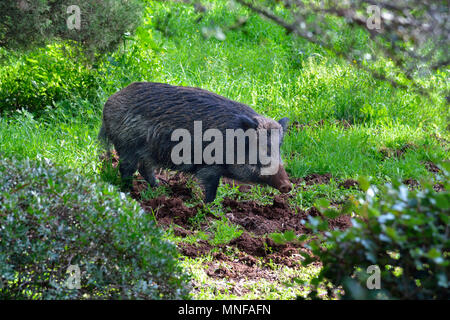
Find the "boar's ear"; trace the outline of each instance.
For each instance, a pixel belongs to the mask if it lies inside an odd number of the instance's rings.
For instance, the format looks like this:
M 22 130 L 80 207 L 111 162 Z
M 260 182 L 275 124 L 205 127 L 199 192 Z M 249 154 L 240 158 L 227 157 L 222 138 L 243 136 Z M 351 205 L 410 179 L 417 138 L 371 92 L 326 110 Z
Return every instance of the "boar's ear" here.
M 241 115 L 239 118 L 242 128 L 246 130 L 249 129 L 256 129 L 258 125 L 258 122 L 254 119 L 252 119 L 244 115 Z
M 282 126 L 283 130 L 283 132 L 286 132 L 287 130 L 288 123 L 290 120 L 289 118 L 285 117 L 281 119 L 277 122 Z

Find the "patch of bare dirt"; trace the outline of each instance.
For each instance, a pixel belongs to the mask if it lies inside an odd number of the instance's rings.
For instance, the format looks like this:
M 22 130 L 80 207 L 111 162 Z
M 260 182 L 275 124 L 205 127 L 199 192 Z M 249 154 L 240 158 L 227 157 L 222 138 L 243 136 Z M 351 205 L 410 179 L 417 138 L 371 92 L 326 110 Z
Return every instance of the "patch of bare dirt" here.
M 303 221 L 308 219 L 308 216 L 322 216 L 320 212 L 314 207 L 306 211 L 297 208 L 293 208 L 288 204 L 286 195 L 276 195 L 272 204 L 262 205 L 254 201 L 239 201 L 228 198 L 224 199 L 223 204 L 224 210 L 230 222 L 241 226 L 244 230 L 241 236 L 233 240 L 227 245 L 212 246 L 209 242 L 202 240 L 192 244 L 179 242 L 178 247 L 182 255 L 193 258 L 209 254 L 213 248 L 220 251 L 214 254 L 214 262 L 210 263 L 207 273 L 210 277 L 234 279 L 236 280 L 243 279 L 271 278 L 277 275 L 257 261 L 261 260 L 263 264 L 271 262 L 294 268 L 298 267 L 303 256 L 298 253 L 307 251 L 302 243 L 292 242 L 284 244 L 277 244 L 270 239 L 267 234 L 292 230 L 298 235 L 312 233 L 303 225 Z M 141 202 L 142 207 L 147 211 L 152 210 L 159 224 L 166 227 L 174 223 L 178 225 L 173 229 L 175 235 L 183 237 L 193 234 L 191 220 L 202 208 L 200 204 L 193 207 L 187 207 L 174 191 L 175 198 L 170 198 L 163 196 Z M 335 219 L 328 220 L 331 229 L 339 228 L 343 229 L 349 227 L 351 223 L 349 216 L 342 216 Z M 237 247 L 240 252 L 238 258 L 232 260 L 222 252 L 228 247 Z M 321 176 L 311 176 L 308 181 L 321 180 Z M 226 262 L 226 267 L 219 263 Z
M 190 200 L 193 196 L 192 189 L 188 187 L 188 182 L 191 177 L 182 173 L 176 172 L 171 172 L 161 171 L 154 176 L 160 181 L 160 184 L 165 185 L 168 189 L 171 196 L 178 198 L 184 201 Z M 132 197 L 136 199 L 140 199 L 141 192 L 148 188 L 148 184 L 140 174 L 138 174 L 136 179 L 133 180 L 133 188 L 131 192 Z
M 174 223 L 188 229 L 191 224 L 190 219 L 195 217 L 199 211 L 203 206 L 199 204 L 193 207 L 187 207 L 179 197 L 169 198 L 165 196 L 161 196 L 156 198 L 148 200 L 140 200 L 141 205 L 145 211 L 154 213 L 155 217 L 159 224 L 165 225 L 169 225 Z
M 305 128 L 305 127 L 318 128 L 323 127 L 326 123 L 334 124 L 338 126 L 340 126 L 345 129 L 348 129 L 352 127 L 352 124 L 348 121 L 344 119 L 331 121 L 325 120 L 321 119 L 323 120 L 309 122 L 307 123 L 301 123 L 297 121 L 292 122 L 292 124 L 288 127 L 288 131 L 292 130 L 294 128 L 301 130 Z
M 241 202 L 227 198 L 223 200 L 223 205 L 227 213 L 226 215 L 229 220 L 234 223 L 242 226 L 244 229 L 257 235 L 262 235 L 270 233 L 292 230 L 297 234 L 309 233 L 309 231 L 302 223 L 308 219 L 308 216 L 321 216 L 321 214 L 317 209 L 313 207 L 306 211 L 299 208 L 291 208 L 285 199 L 281 196 L 275 196 L 272 204 L 266 205 L 262 205 L 252 201 Z M 345 228 L 351 225 L 350 216 L 342 216 L 340 220 L 334 219 L 328 221 L 331 228 Z
M 407 185 L 410 189 L 417 189 L 419 186 L 419 182 L 417 180 L 410 178 L 409 179 L 405 179 L 403 182 L 403 184 Z
M 264 267 L 264 263 L 272 262 L 292 267 L 298 266 L 302 257 L 299 253 L 306 250 L 301 243 L 291 242 L 284 244 L 277 244 L 267 235 L 274 232 L 294 231 L 298 235 L 312 233 L 302 224 L 311 216 L 322 216 L 315 207 L 305 211 L 297 207 L 292 207 L 288 202 L 290 195 L 275 195 L 272 203 L 263 205 L 253 201 L 238 201 L 234 199 L 225 198 L 222 204 L 227 217 L 233 223 L 241 226 L 244 231 L 241 235 L 226 245 L 213 246 L 208 241 L 200 240 L 195 243 L 180 242 L 177 247 L 182 255 L 194 258 L 210 253 L 212 249 L 219 250 L 213 254 L 215 258 L 207 272 L 212 277 L 224 277 L 236 279 L 270 277 L 277 276 L 268 268 Z M 193 190 L 189 187 L 191 177 L 181 173 L 165 172 L 161 171 L 155 175 L 166 187 L 170 196 L 163 195 L 150 199 L 143 198 L 142 194 L 148 186 L 146 182 L 139 175 L 134 179 L 131 194 L 141 205 L 145 211 L 155 216 L 158 224 L 163 227 L 173 226 L 173 231 L 176 236 L 185 237 L 193 234 L 195 228 L 204 229 L 212 219 L 217 219 L 211 215 L 206 216 L 201 225 L 193 223 L 195 217 L 204 210 L 204 204 L 186 205 L 187 201 L 193 199 Z M 303 181 L 308 185 L 329 183 L 331 179 L 331 174 L 318 174 L 314 173 L 299 179 L 292 179 L 296 182 Z M 349 216 L 343 216 L 328 221 L 331 229 L 339 228 L 343 229 L 349 227 L 351 223 Z M 247 184 L 225 178 L 221 183 L 236 184 L 242 192 L 248 192 L 252 188 L 252 184 Z M 229 247 L 239 248 L 238 256 L 232 259 L 227 255 L 223 253 Z M 117 154 L 113 159 L 113 166 L 118 164 Z M 220 266 L 220 262 L 227 262 L 227 267 Z
M 397 149 L 395 149 L 384 147 L 378 150 L 383 155 L 383 159 L 390 158 L 403 158 L 405 153 L 409 150 L 411 149 L 415 149 L 417 147 L 412 144 L 408 143 L 406 143 L 401 147 Z
M 403 184 L 407 185 L 410 189 L 414 190 L 420 188 L 420 185 L 418 181 L 410 178 L 403 181 Z M 445 187 L 444 184 L 440 183 L 435 183 L 433 186 L 434 191 L 439 192 L 445 191 Z
M 347 179 L 339 184 L 339 187 L 346 189 L 357 188 L 359 187 L 359 185 L 358 181 L 351 179 Z
M 175 236 L 184 238 L 193 234 L 193 232 L 189 230 L 187 230 L 181 227 L 174 227 L 173 230 L 173 232 Z
M 193 258 L 204 255 L 210 252 L 214 247 L 204 240 L 201 240 L 194 244 L 182 243 L 178 245 L 178 248 L 181 254 L 185 256 Z
M 261 258 L 266 262 L 270 261 L 291 267 L 297 266 L 300 259 L 299 250 L 305 250 L 300 243 L 276 244 L 266 235 L 275 232 L 294 231 L 297 235 L 312 233 L 302 224 L 311 216 L 322 216 L 320 212 L 314 207 L 306 211 L 299 208 L 293 208 L 288 204 L 286 195 L 276 195 L 271 204 L 263 205 L 253 201 L 239 201 L 229 198 L 225 198 L 222 204 L 230 222 L 239 225 L 245 230 L 241 236 L 231 241 L 228 245 L 239 249 L 241 253 L 246 254 L 235 261 L 229 261 L 226 255 L 215 255 L 218 260 L 229 262 L 228 268 L 218 267 L 211 267 L 207 274 L 216 277 L 256 277 L 261 272 L 256 265 L 257 258 Z M 157 178 L 165 181 L 172 197 L 162 196 L 153 199 L 145 200 L 138 195 L 147 187 L 145 182 L 138 179 L 134 181 L 132 193 L 146 211 L 153 213 L 159 225 L 165 227 L 176 224 L 173 231 L 176 236 L 185 237 L 192 234 L 192 220 L 203 207 L 202 203 L 188 208 L 182 200 L 191 198 L 192 194 L 187 192 L 185 186 L 188 178 L 180 174 L 171 176 L 161 173 Z M 206 241 L 202 240 L 193 244 L 183 243 L 178 244 L 179 250 L 184 256 L 196 257 L 208 254 L 213 248 L 221 250 L 225 246 L 212 246 Z M 328 222 L 331 229 L 338 228 L 342 229 L 347 228 L 351 225 L 350 216 L 342 216 L 335 219 L 329 219 Z M 328 183 L 331 178 L 330 174 L 312 174 L 302 179 L 308 184 L 319 183 Z M 240 182 L 224 180 L 224 183 L 234 183 L 240 186 Z M 208 217 L 209 220 L 216 217 Z
M 253 279 L 257 280 L 262 278 L 270 281 L 277 280 L 278 274 L 271 269 L 265 267 L 264 263 L 260 263 L 260 260 L 256 259 L 253 256 L 241 251 L 236 257 L 231 258 L 222 252 L 213 253 L 213 261 L 208 263 L 207 262 L 208 268 L 206 272 L 211 278 L 226 278 L 235 280 L 246 279 L 246 280 Z M 274 253 L 266 255 L 265 261 L 271 261 L 278 264 L 283 264 L 292 267 L 297 266 L 300 260 L 299 255 L 292 256 L 299 251 L 296 249 L 292 249 L 280 254 Z
M 441 183 L 435 183 L 437 184 L 433 185 L 433 189 L 437 192 L 440 192 L 445 191 L 445 188 L 443 184 Z
M 437 165 L 430 161 L 426 161 L 428 162 L 425 162 L 425 166 L 428 171 L 432 173 L 439 173 L 441 171 L 439 167 Z
M 308 186 L 316 184 L 328 184 L 333 176 L 329 173 L 321 174 L 316 173 L 312 173 L 302 178 L 291 178 L 290 180 L 291 182 L 297 184 L 301 184 L 303 181 Z
M 264 268 L 262 265 L 257 263 L 257 259 L 244 253 L 240 253 L 238 257 L 231 258 L 221 252 L 213 253 L 213 261 L 207 263 L 208 268 L 206 272 L 209 277 L 222 279 L 225 278 L 239 281 L 243 279 L 248 280 L 253 280 L 266 279 L 270 281 L 277 280 L 277 274 L 268 268 Z
M 309 252 L 301 243 L 293 242 L 282 244 L 276 244 L 273 240 L 268 237 L 258 237 L 250 235 L 248 232 L 244 232 L 241 236 L 231 241 L 229 244 L 235 246 L 248 255 L 247 257 L 261 257 L 265 262 L 271 261 L 278 264 L 282 264 L 291 267 L 298 265 L 301 259 L 298 251 Z
M 207 242 L 203 240 L 193 244 L 182 243 L 178 245 L 179 251 L 185 256 L 192 258 L 199 257 L 211 252 L 213 248 L 220 251 L 212 253 L 214 261 L 208 264 L 212 267 L 206 272 L 211 276 L 218 278 L 228 277 L 229 278 L 261 278 L 258 275 L 265 267 L 269 263 L 274 263 L 291 267 L 298 267 L 303 257 L 298 253 L 303 252 L 310 253 L 309 249 L 305 249 L 301 243 L 276 244 L 268 236 L 260 237 L 251 235 L 245 231 L 241 236 L 233 240 L 227 245 L 212 246 Z M 231 257 L 223 252 L 229 246 L 238 248 L 240 251 Z M 219 267 L 220 262 L 226 262 L 227 268 Z

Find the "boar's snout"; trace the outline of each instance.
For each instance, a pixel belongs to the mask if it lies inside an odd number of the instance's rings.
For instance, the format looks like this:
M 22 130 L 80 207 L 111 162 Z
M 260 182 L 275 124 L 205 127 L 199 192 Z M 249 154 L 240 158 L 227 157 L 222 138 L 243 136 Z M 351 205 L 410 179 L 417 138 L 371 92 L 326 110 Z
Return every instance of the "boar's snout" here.
M 288 184 L 285 184 L 279 187 L 278 190 L 283 193 L 287 193 L 291 191 L 292 190 L 292 186 L 289 182 Z
M 283 193 L 287 193 L 291 191 L 292 189 L 292 185 L 286 172 L 283 166 L 281 165 L 280 165 L 277 173 L 269 178 L 270 179 L 268 184 L 273 187 L 277 189 L 281 192 Z

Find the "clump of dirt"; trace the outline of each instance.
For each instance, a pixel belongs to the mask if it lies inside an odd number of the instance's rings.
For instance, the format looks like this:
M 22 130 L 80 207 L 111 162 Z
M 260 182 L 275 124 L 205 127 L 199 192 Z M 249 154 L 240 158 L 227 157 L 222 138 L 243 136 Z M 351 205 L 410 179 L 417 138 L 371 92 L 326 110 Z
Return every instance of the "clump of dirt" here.
M 302 178 L 291 178 L 290 180 L 291 182 L 297 184 L 301 184 L 303 181 L 308 186 L 316 184 L 328 184 L 333 176 L 329 173 L 321 174 L 316 173 L 312 173 Z
M 237 258 L 232 259 L 221 252 L 213 253 L 213 261 L 208 263 L 207 262 L 208 268 L 206 271 L 207 275 L 213 278 L 226 278 L 234 280 L 247 279 L 245 280 L 254 279 L 266 279 L 272 281 L 277 279 L 277 274 L 271 270 L 258 265 L 257 259 L 242 252 L 240 252 Z
M 283 244 L 277 244 L 271 239 L 267 237 L 253 237 L 248 232 L 244 232 L 241 236 L 231 241 L 230 244 L 236 246 L 237 248 L 253 257 L 262 257 L 266 261 L 272 261 L 279 264 L 283 264 L 288 266 L 292 266 L 298 262 L 300 258 L 299 251 L 302 246 L 302 244 L 295 242 L 291 242 Z
M 191 258 L 198 257 L 209 253 L 213 248 L 220 251 L 212 253 L 215 262 L 220 261 L 224 261 L 228 263 L 232 262 L 234 268 L 227 271 L 234 271 L 232 273 L 219 269 L 210 270 L 210 275 L 217 277 L 241 277 L 245 274 L 234 273 L 244 268 L 247 272 L 251 269 L 260 268 L 261 264 L 272 262 L 290 267 L 294 267 L 298 265 L 302 257 L 299 253 L 300 251 L 310 253 L 308 249 L 303 248 L 303 244 L 296 242 L 292 242 L 284 244 L 276 244 L 268 236 L 260 237 L 251 235 L 246 231 L 239 237 L 234 239 L 227 245 L 212 246 L 206 241 L 202 240 L 194 244 L 182 243 L 178 245 L 179 250 L 182 254 Z M 240 251 L 232 259 L 224 253 L 227 246 L 237 247 Z M 249 275 L 245 273 L 246 278 Z
M 258 235 L 275 232 L 280 232 L 288 230 L 293 230 L 302 233 L 306 232 L 306 228 L 300 223 L 300 216 L 294 215 L 289 207 L 280 196 L 276 196 L 272 205 L 261 205 L 253 201 L 239 202 L 235 200 L 227 198 L 223 200 L 223 206 L 227 212 L 226 216 L 232 223 L 240 225 L 246 230 Z
M 242 251 L 247 253 L 253 256 L 262 257 L 267 256 L 266 249 L 266 239 L 262 237 L 252 237 L 248 232 L 244 232 L 240 237 L 233 239 L 229 244 L 235 246 Z
M 348 121 L 344 119 L 343 119 L 339 121 L 345 129 L 348 129 L 352 127 L 352 124 Z
M 184 227 L 186 226 L 190 227 L 191 223 L 190 219 L 196 216 L 199 211 L 203 206 L 199 204 L 193 207 L 187 207 L 179 197 L 169 198 L 165 196 L 160 196 L 154 199 L 144 200 L 140 201 L 142 208 L 148 212 L 153 212 L 158 223 L 165 225 L 169 225 L 175 223 Z
M 403 182 L 403 184 L 407 185 L 410 189 L 417 189 L 419 186 L 419 182 L 417 180 L 410 178 L 409 179 L 405 179 Z
M 356 188 L 360 186 L 359 185 L 358 181 L 352 179 L 348 179 L 339 184 L 339 187 L 346 189 Z
M 184 228 L 180 227 L 174 227 L 173 230 L 174 235 L 176 236 L 185 238 L 186 237 L 193 234 L 193 232 Z
M 184 243 L 180 243 L 178 246 L 179 252 L 185 256 L 193 258 L 204 255 L 210 252 L 214 247 L 204 240 L 201 240 L 194 244 Z
M 328 225 L 330 229 L 334 230 L 338 229 L 343 230 L 348 228 L 352 226 L 351 217 L 352 216 L 346 215 L 341 215 L 336 218 L 332 219 L 328 219 Z
M 188 188 L 188 177 L 187 177 L 181 173 L 175 173 L 177 174 L 170 176 L 168 180 L 167 177 L 165 182 L 168 186 L 170 191 L 171 196 L 179 198 L 185 201 L 193 198 L 192 188 Z M 159 175 L 155 175 L 157 179 L 162 180 L 165 178 L 163 174 Z
M 403 158 L 405 153 L 409 150 L 411 149 L 415 149 L 417 147 L 412 144 L 408 143 L 406 143 L 401 147 L 397 149 L 395 149 L 384 147 L 378 150 L 383 155 L 383 159 L 388 158 Z
M 184 201 L 189 200 L 193 198 L 192 188 L 188 188 L 188 184 L 190 177 L 182 173 L 176 172 L 177 173 L 171 172 L 161 171 L 154 176 L 159 180 L 161 184 L 166 186 L 170 195 L 175 198 L 178 198 Z M 133 188 L 131 192 L 132 197 L 138 200 L 141 199 L 141 193 L 148 188 L 148 184 L 140 174 L 138 174 L 136 179 L 133 180 Z
M 418 181 L 410 178 L 403 181 L 403 184 L 407 185 L 412 190 L 420 188 L 420 185 Z M 433 186 L 434 191 L 439 192 L 441 192 L 445 190 L 445 188 L 444 184 L 440 183 L 435 183 Z
M 426 161 L 428 162 L 425 162 L 425 166 L 428 171 L 432 173 L 439 173 L 441 171 L 439 167 L 437 165 L 430 161 Z
M 308 219 L 308 216 L 323 216 L 314 206 L 307 211 L 297 208 L 291 208 L 282 195 L 275 196 L 272 204 L 266 205 L 262 205 L 252 201 L 241 202 L 227 198 L 223 200 L 223 205 L 227 212 L 226 216 L 232 223 L 240 225 L 246 230 L 257 235 L 262 235 L 276 232 L 293 231 L 297 234 L 302 234 L 311 232 L 302 223 Z M 331 228 L 345 228 L 351 225 L 350 216 L 343 216 L 328 221 Z
M 147 183 L 142 179 L 144 178 L 140 177 L 137 179 L 133 179 L 133 182 L 132 180 L 133 187 L 130 193 L 133 199 L 140 200 L 141 198 L 141 193 L 147 189 L 148 188 Z

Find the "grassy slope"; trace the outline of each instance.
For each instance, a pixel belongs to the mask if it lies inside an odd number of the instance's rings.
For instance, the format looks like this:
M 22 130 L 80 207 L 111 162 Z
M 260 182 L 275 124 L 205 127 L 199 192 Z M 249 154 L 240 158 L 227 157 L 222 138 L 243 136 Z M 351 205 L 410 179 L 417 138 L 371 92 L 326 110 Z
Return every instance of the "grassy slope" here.
M 145 22 L 138 32 L 138 43 L 129 42 L 126 51 L 119 50 L 100 68 L 97 101 L 91 101 L 78 97 L 69 102 L 71 112 L 75 110 L 74 116 L 68 116 L 67 108 L 58 112 L 50 111 L 38 121 L 26 112 L 0 118 L 0 153 L 10 156 L 44 157 L 58 163 L 82 170 L 86 174 L 98 174 L 99 170 L 96 136 L 100 124 L 102 104 L 109 95 L 132 81 L 156 81 L 174 84 L 201 87 L 253 106 L 260 113 L 277 119 L 286 116 L 300 124 L 309 124 L 301 128 L 293 127 L 286 139 L 282 149 L 287 169 L 292 176 L 301 177 L 309 173 L 330 173 L 338 179 L 355 178 L 359 175 L 371 176 L 377 184 L 394 178 L 417 179 L 432 175 L 424 167 L 424 161 L 436 162 L 449 158 L 449 148 L 438 137 L 450 140 L 445 128 L 448 117 L 448 110 L 441 100 L 431 101 L 419 97 L 412 92 L 393 89 L 386 84 L 374 80 L 351 65 L 333 57 L 319 48 L 286 35 L 282 29 L 256 16 L 251 16 L 243 30 L 228 32 L 225 42 L 212 38 L 206 40 L 201 36 L 202 28 L 215 24 L 233 25 L 234 17 L 224 0 L 211 4 L 209 13 L 198 24 L 193 21 L 199 16 L 192 8 L 177 4 L 151 4 L 145 18 Z M 185 263 L 192 270 L 198 285 L 197 298 L 220 298 L 237 296 L 227 289 L 230 284 L 220 283 L 205 276 L 201 259 Z M 279 282 L 247 284 L 250 289 L 243 298 L 292 298 L 301 293 L 303 288 L 292 289 L 283 285 L 283 278 L 293 270 L 279 271 Z M 313 186 L 295 196 L 296 204 L 306 208 L 312 205 L 317 197 L 324 195 L 335 200 L 347 197 L 350 191 L 339 189 L 336 181 L 326 185 Z M 215 225 L 206 233 L 199 231 L 192 241 L 199 237 L 225 242 L 235 235 L 234 228 Z M 410 146 L 401 158 L 392 157 L 384 159 L 379 149 L 396 150 L 406 145 Z M 246 196 L 270 203 L 269 188 L 257 188 L 253 194 Z M 233 192 L 222 186 L 219 190 L 218 201 Z M 49 46 L 46 54 L 60 57 L 61 52 Z M 443 77 L 430 80 L 441 88 L 446 85 Z M 343 120 L 353 123 L 350 128 L 345 128 L 339 123 Z M 303 277 L 307 279 L 312 270 L 304 270 Z M 220 205 L 216 210 L 215 214 L 223 215 Z M 240 16 L 248 14 L 245 10 L 239 9 Z M 169 232 L 168 236 L 175 241 L 180 241 Z M 10 64 L 23 62 L 18 58 Z

